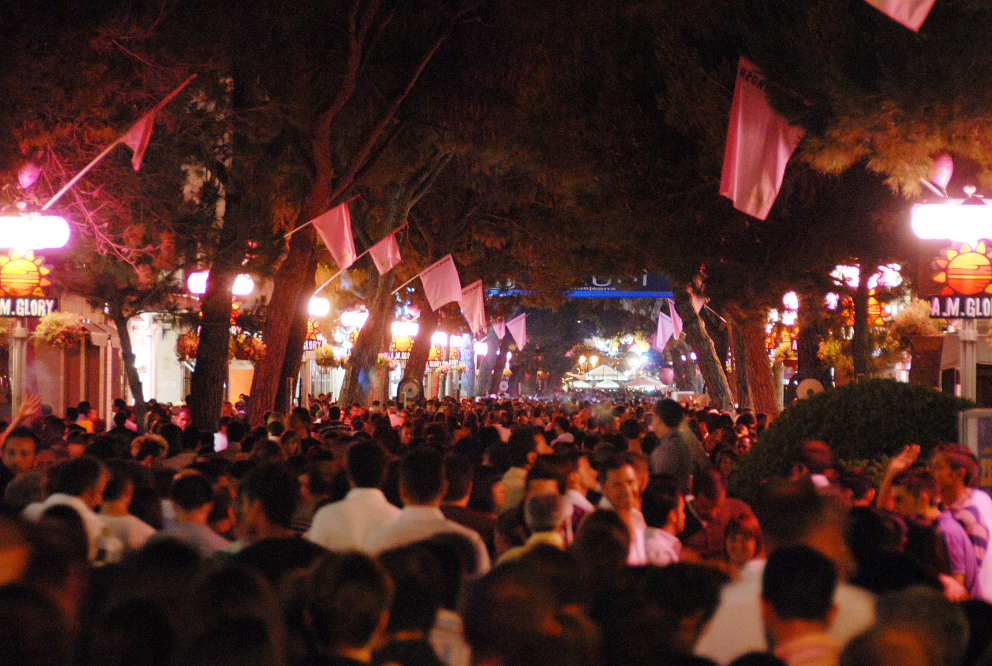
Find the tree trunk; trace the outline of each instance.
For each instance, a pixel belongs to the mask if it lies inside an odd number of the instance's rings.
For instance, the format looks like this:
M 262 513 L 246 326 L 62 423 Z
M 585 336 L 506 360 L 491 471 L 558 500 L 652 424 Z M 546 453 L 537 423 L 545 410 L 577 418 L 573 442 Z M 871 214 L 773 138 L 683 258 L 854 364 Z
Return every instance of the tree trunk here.
M 308 303 L 315 286 L 316 254 L 317 235 L 311 224 L 293 234 L 288 249 L 288 253 L 276 273 L 263 338 L 266 345 L 266 354 L 255 366 L 249 401 L 249 419 L 252 426 L 264 425 L 264 413 L 287 404 L 285 377 L 296 377 L 302 353 L 302 339 L 291 347 L 291 338 L 300 318 L 302 318 L 304 332 L 307 313 L 305 305 L 302 309 L 298 306 L 304 297 Z
M 723 367 L 720 363 L 714 344 L 706 332 L 705 324 L 693 308 L 688 292 L 684 288 L 674 286 L 676 309 L 683 322 L 683 329 L 689 342 L 697 356 L 697 364 L 703 376 L 711 402 L 719 409 L 735 414 L 732 395 Z
M 134 398 L 134 414 L 139 430 L 143 432 L 147 407 L 143 394 L 143 386 L 135 365 L 135 357 L 131 343 L 128 325 L 128 319 L 123 313 L 119 305 L 108 303 L 111 317 L 117 329 L 121 347 L 122 360 L 128 385 Z
M 218 260 L 214 262 L 207 280 L 206 293 L 202 296 L 199 339 L 197 347 L 195 367 L 191 379 L 191 413 L 193 425 L 199 430 L 212 432 L 217 429 L 224 397 L 224 386 L 228 377 L 230 330 L 230 322 L 232 310 L 232 288 L 237 275 L 237 268 L 231 266 L 229 261 Z
M 380 352 L 385 350 L 390 331 L 390 325 L 395 312 L 395 298 L 392 292 L 395 277 L 392 271 L 385 275 L 378 277 L 374 295 L 368 303 L 369 317 L 360 332 L 350 355 L 339 404 L 344 408 L 356 402 L 362 405 L 366 404 L 371 383 L 371 376 Z
M 490 326 L 487 332 L 487 353 L 483 361 L 476 374 L 476 380 L 475 391 L 476 395 L 484 396 L 488 394 L 496 359 L 500 345 L 500 341 L 495 332 L 494 328 Z
M 748 367 L 749 365 L 743 338 L 742 327 L 740 319 L 733 318 L 730 314 L 725 311 L 725 316 L 733 322 L 730 331 L 730 337 L 733 347 L 732 357 L 734 362 L 738 409 L 753 408 L 749 388 Z
M 275 399 L 275 404 L 280 410 L 284 409 L 288 411 L 292 409 L 291 398 L 287 391 L 287 378 L 295 380 L 299 374 L 301 365 L 309 315 L 309 301 L 313 294 L 312 287 L 307 289 L 305 284 L 298 294 L 296 309 L 292 311 L 292 318 L 283 358 Z M 309 263 L 302 269 L 304 275 L 314 275 L 317 267 L 317 252 L 310 252 Z
M 421 314 L 418 321 L 419 329 L 404 369 L 403 380 L 414 379 L 423 384 L 425 371 L 432 345 L 432 337 L 439 320 L 438 312 L 430 310 L 429 306 L 425 303 L 421 309 Z
M 739 324 L 735 329 L 735 335 L 739 334 L 742 342 L 748 389 L 752 408 L 757 412 L 775 416 L 779 411 L 777 396 L 769 358 L 765 346 L 765 332 L 763 317 L 744 317 L 739 320 Z
M 854 376 L 856 381 L 868 375 L 869 371 L 869 331 L 868 310 L 869 292 L 867 284 L 870 273 L 867 266 L 862 263 L 860 273 L 861 277 L 858 287 L 852 295 L 854 315 L 853 336 L 851 340 Z
M 506 363 L 506 358 L 512 336 L 507 331 L 500 343 L 494 363 L 493 371 L 490 380 L 488 394 L 500 393 L 500 384 L 503 378 L 503 373 Z
M 822 368 L 822 362 L 818 355 L 820 342 L 822 337 L 822 326 L 817 312 L 818 308 L 814 301 L 809 296 L 799 295 L 799 309 L 797 315 L 799 330 L 797 336 L 797 371 Z
M 679 391 L 695 391 L 697 380 L 698 371 L 695 363 L 688 358 L 692 348 L 684 340 L 680 340 L 670 343 L 667 350 L 671 357 L 674 374 L 674 380 L 676 387 Z

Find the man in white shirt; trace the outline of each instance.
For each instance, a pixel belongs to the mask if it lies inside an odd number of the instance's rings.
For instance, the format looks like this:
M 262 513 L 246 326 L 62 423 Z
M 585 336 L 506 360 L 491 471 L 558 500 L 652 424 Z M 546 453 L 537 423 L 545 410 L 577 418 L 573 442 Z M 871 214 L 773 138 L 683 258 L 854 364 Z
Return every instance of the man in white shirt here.
M 365 550 L 373 555 L 389 549 L 413 543 L 440 533 L 455 533 L 466 537 L 472 544 L 476 553 L 476 575 L 482 575 L 488 571 L 491 563 L 486 546 L 478 533 L 457 523 L 446 519 L 439 508 L 446 488 L 442 456 L 434 450 L 427 447 L 421 447 L 409 453 L 400 464 L 399 475 L 400 493 L 404 507 L 398 520 L 373 532 L 365 545 Z
M 346 471 L 352 488 L 344 499 L 324 506 L 316 512 L 306 538 L 332 551 L 365 550 L 366 541 L 373 532 L 396 522 L 401 514 L 401 509 L 389 503 L 380 489 L 387 465 L 386 453 L 381 445 L 368 441 L 358 441 L 347 450 Z
M 46 500 L 28 505 L 23 512 L 24 517 L 33 521 L 38 521 L 47 508 L 58 505 L 68 505 L 80 515 L 87 533 L 89 545 L 89 558 L 95 565 L 119 560 L 123 552 L 123 544 L 114 536 L 110 526 L 93 510 L 101 504 L 103 493 L 110 476 L 104 464 L 94 457 L 84 455 L 61 464 L 51 470 L 50 479 L 52 493 Z
M 686 506 L 684 498 L 678 491 L 677 481 L 671 475 L 656 475 L 649 482 L 642 496 L 642 511 L 647 527 L 645 535 L 646 553 L 649 562 L 654 565 L 663 566 L 680 561 L 682 546 L 678 536 L 684 530 L 686 521 Z
M 769 553 L 780 547 L 792 545 L 806 545 L 829 557 L 837 567 L 840 582 L 833 595 L 838 614 L 826 633 L 841 646 L 874 623 L 875 598 L 871 593 L 844 583 L 849 556 L 843 537 L 846 510 L 836 502 L 819 495 L 811 481 L 805 479 L 798 481 L 773 480 L 762 486 L 755 509 Z M 767 651 L 768 645 L 761 615 L 760 596 L 765 559 L 749 561 L 741 571 L 740 578 L 723 589 L 719 606 L 695 647 L 695 654 L 709 658 L 724 666 L 742 654 L 753 651 Z
M 640 503 L 640 486 L 634 469 L 625 456 L 619 455 L 607 460 L 600 469 L 600 480 L 603 491 L 603 497 L 599 507 L 616 511 L 627 527 L 631 537 L 628 558 L 628 565 L 639 566 L 648 564 L 645 539 L 646 523 L 638 507 Z

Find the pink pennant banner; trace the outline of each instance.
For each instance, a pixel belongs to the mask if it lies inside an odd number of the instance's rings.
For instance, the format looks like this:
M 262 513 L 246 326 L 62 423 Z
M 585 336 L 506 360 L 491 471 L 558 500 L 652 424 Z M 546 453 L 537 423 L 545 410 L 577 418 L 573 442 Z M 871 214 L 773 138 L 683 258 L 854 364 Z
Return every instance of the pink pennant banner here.
M 926 19 L 936 0 L 867 0 L 868 3 L 889 17 L 915 32 L 919 31 Z
M 462 290 L 461 301 L 461 309 L 468 325 L 474 336 L 485 330 L 486 319 L 485 315 L 482 280 L 478 280 Z
M 673 336 L 674 332 L 673 321 L 671 317 L 663 313 L 659 313 L 659 316 L 655 340 L 652 346 L 658 352 L 664 352 L 668 342 Z
M 312 224 L 326 245 L 339 269 L 344 270 L 353 264 L 357 257 L 355 246 L 352 234 L 349 209 L 346 203 L 342 203 L 323 214 L 312 220 Z
M 704 306 L 705 306 L 708 299 L 695 293 L 691 291 L 689 293 L 692 306 L 697 315 L 699 314 Z
M 675 339 L 680 339 L 683 329 L 683 322 L 676 309 L 674 299 L 667 299 L 668 301 L 670 316 L 673 326 L 673 335 Z
M 132 149 L 133 153 L 132 160 L 132 165 L 135 171 L 139 171 L 142 163 L 144 154 L 149 144 L 156 114 L 197 76 L 193 74 L 155 106 L 155 107 L 145 114 L 121 137 L 120 141 Z
M 504 338 L 506 334 L 506 325 L 503 317 L 499 317 L 501 318 L 496 319 L 492 324 L 495 333 L 500 340 Z
M 522 350 L 527 345 L 526 324 L 526 320 L 527 314 L 522 314 L 506 323 L 506 329 L 511 335 L 518 350 Z
M 400 263 L 401 259 L 400 250 L 395 237 L 395 233 L 391 233 L 370 248 L 369 252 L 373 260 L 380 275 L 383 275 Z
M 120 140 L 133 150 L 132 165 L 135 171 L 139 171 L 142 163 L 144 154 L 148 146 L 152 132 L 156 110 L 152 110 L 140 118 L 128 131 Z
M 427 300 L 432 310 L 436 310 L 447 303 L 460 301 L 462 296 L 462 290 L 456 266 L 451 255 L 449 254 L 420 273 L 421 279 Z
M 731 199 L 737 209 L 762 220 L 766 219 L 780 189 L 786 165 L 803 135 L 803 129 L 791 126 L 772 109 L 767 100 L 764 78 L 757 67 L 741 57 L 733 99 L 720 187 L 720 194 Z

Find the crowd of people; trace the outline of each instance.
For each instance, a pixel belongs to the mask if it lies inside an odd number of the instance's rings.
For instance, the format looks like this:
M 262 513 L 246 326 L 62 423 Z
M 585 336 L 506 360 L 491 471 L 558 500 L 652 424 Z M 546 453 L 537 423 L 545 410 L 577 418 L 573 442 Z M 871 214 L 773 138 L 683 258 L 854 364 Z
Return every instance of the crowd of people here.
M 825 442 L 801 442 L 787 472 L 763 481 L 748 501 L 727 494 L 739 457 L 762 444 L 765 415 L 688 409 L 670 399 L 595 403 L 498 399 L 429 401 L 407 410 L 394 403 L 341 407 L 318 395 L 307 408 L 265 415 L 265 426 L 250 428 L 244 403 L 226 404 L 217 431 L 198 431 L 185 407 L 152 404 L 141 424 L 122 399 L 115 402 L 113 424 L 104 424 L 88 403 L 55 416 L 38 396 L 29 396 L 3 433 L 0 472 L 0 666 L 172 665 L 309 666 L 374 663 L 419 666 L 519 665 L 622 666 L 731 664 L 972 666 L 992 662 L 992 557 L 987 557 L 992 499 L 977 488 L 978 464 L 970 450 L 948 443 L 925 455 L 911 443 L 887 465 L 877 485 L 869 471 L 836 463 Z

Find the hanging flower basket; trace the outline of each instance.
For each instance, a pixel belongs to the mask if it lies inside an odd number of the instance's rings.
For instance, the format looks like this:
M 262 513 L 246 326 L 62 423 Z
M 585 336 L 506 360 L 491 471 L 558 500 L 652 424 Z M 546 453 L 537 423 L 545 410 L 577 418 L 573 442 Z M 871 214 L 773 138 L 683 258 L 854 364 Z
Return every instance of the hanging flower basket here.
M 396 370 L 399 366 L 399 362 L 391 359 L 389 353 L 380 353 L 377 358 L 375 363 L 376 367 L 385 367 L 391 370 Z
M 40 318 L 37 326 L 32 335 L 33 340 L 42 342 L 54 347 L 65 348 L 76 348 L 90 334 L 85 328 L 80 316 L 73 313 L 55 312 Z
M 230 341 L 231 353 L 235 359 L 250 361 L 254 363 L 260 360 L 264 357 L 266 349 L 264 342 L 259 338 L 249 334 L 242 333 L 237 335 L 232 336 Z
M 340 357 L 336 356 L 332 347 L 325 343 L 315 350 L 315 361 L 319 366 L 327 368 L 334 368 L 343 367 L 347 360 L 347 357 Z

